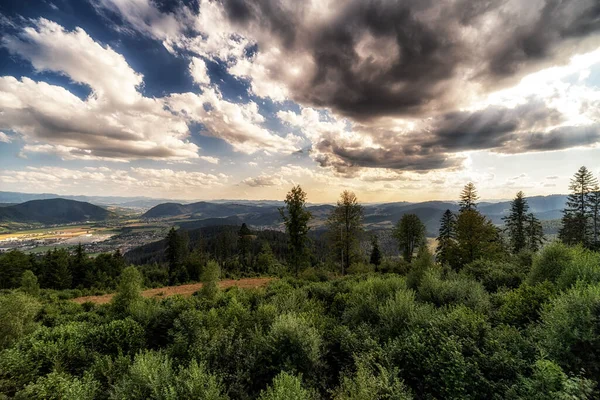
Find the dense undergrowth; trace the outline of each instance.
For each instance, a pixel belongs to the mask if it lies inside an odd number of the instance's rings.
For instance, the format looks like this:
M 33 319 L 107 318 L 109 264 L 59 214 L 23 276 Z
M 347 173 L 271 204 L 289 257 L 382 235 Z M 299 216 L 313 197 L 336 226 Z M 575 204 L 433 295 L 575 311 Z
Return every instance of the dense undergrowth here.
M 24 282 L 23 288 L 4 292 L 0 297 L 0 396 L 22 399 L 433 399 L 580 399 L 599 397 L 597 382 L 600 371 L 600 256 L 597 252 L 552 243 L 534 257 L 515 257 L 501 261 L 476 261 L 455 272 L 435 264 L 425 250 L 412 263 L 405 274 L 359 274 L 319 282 L 290 278 L 279 280 L 262 289 L 217 291 L 214 287 L 190 298 L 174 297 L 161 300 L 140 298 L 141 276 L 132 266 L 125 269 L 116 296 L 110 305 L 76 304 L 43 291 L 39 296 L 34 285 Z

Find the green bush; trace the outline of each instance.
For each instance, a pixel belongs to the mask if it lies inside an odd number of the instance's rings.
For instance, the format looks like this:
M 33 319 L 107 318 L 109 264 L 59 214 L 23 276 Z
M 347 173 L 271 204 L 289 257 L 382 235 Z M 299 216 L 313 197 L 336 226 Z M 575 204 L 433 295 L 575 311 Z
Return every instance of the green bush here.
M 26 294 L 15 292 L 7 295 L 0 295 L 0 349 L 6 348 L 26 334 L 33 331 L 37 326 L 34 320 L 42 305 L 34 298 Z
M 399 377 L 396 370 L 392 372 L 380 365 L 370 366 L 365 361 L 357 361 L 356 373 L 352 376 L 343 376 L 341 386 L 335 391 L 334 398 L 336 400 L 409 400 L 413 398 L 409 391 Z
M 532 285 L 545 281 L 556 282 L 559 277 L 572 261 L 572 249 L 565 245 L 559 242 L 554 242 L 543 248 L 541 252 L 534 257 L 532 267 L 528 279 L 528 283 Z
M 565 267 L 560 275 L 558 276 L 557 283 L 558 288 L 563 290 L 574 286 L 576 282 L 581 281 L 587 283 L 596 283 L 600 282 L 600 253 L 591 251 L 580 247 L 571 249 L 571 260 Z
M 53 372 L 45 376 L 40 378 L 34 383 L 28 385 L 15 396 L 16 399 L 38 400 L 95 400 L 100 384 L 86 375 L 82 380 L 64 373 Z
M 498 295 L 501 303 L 495 314 L 495 318 L 499 321 L 508 324 L 520 327 L 524 327 L 533 322 L 537 322 L 543 305 L 555 294 L 555 286 L 551 282 L 545 281 L 534 285 L 523 284 L 518 288 Z
M 449 278 L 443 279 L 438 271 L 430 270 L 424 275 L 418 288 L 418 296 L 420 300 L 432 303 L 439 307 L 446 305 L 461 304 L 481 312 L 487 312 L 490 307 L 490 299 L 482 284 L 474 280 L 454 274 L 450 274 Z
M 587 286 L 580 284 L 555 298 L 544 307 L 541 316 L 540 333 L 540 344 L 553 360 L 563 367 L 568 373 L 577 374 L 583 370 L 587 377 L 596 377 L 600 375 L 600 316 L 600 285 Z
M 111 302 L 114 312 L 120 315 L 126 315 L 130 312 L 130 308 L 135 305 L 135 303 L 140 301 L 143 278 L 140 272 L 134 266 L 129 266 L 123 270 L 120 279 L 116 294 L 113 298 Z
M 259 397 L 260 400 L 308 400 L 313 396 L 311 392 L 302 387 L 302 382 L 300 378 L 285 372 L 282 372 L 274 378 L 272 384 L 266 390 L 262 391 Z
M 489 292 L 494 292 L 503 287 L 510 288 L 514 288 L 518 287 L 526 276 L 524 268 L 516 264 L 503 261 L 497 261 L 480 259 L 466 265 L 461 271 L 462 274 L 480 281 Z

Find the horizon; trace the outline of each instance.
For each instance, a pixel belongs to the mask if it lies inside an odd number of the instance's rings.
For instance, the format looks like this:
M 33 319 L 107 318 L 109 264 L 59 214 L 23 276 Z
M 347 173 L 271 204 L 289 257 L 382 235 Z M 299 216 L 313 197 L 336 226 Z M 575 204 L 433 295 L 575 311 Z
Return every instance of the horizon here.
M 529 197 L 568 191 L 569 180 L 582 164 L 600 176 L 600 28 L 594 23 L 594 0 L 566 1 L 555 6 L 542 0 L 526 1 L 497 0 L 482 8 L 458 2 L 423 3 L 339 1 L 298 3 L 287 0 L 275 0 L 267 6 L 229 1 L 64 0 L 53 3 L 0 5 L 0 190 L 48 192 L 64 195 L 117 196 L 137 195 L 186 201 L 282 199 L 292 185 L 301 184 L 312 203 L 333 203 L 343 190 L 352 190 L 363 203 L 455 199 L 464 183 L 473 182 L 486 199 L 510 199 L 521 189 Z

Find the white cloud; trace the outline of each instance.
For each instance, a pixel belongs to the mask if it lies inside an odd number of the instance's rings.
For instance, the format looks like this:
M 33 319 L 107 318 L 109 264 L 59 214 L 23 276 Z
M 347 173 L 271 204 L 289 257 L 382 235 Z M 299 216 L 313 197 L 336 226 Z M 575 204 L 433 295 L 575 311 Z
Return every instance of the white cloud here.
M 141 96 L 136 89 L 143 82 L 143 76 L 135 72 L 128 64 L 122 55 L 118 54 L 108 46 L 103 46 L 96 42 L 81 28 L 77 28 L 73 31 L 69 32 L 55 22 L 41 18 L 36 21 L 34 27 L 25 27 L 19 36 L 5 36 L 2 43 L 9 51 L 30 61 L 36 70 L 41 71 L 47 70 L 60 72 L 70 77 L 73 81 L 89 85 L 99 99 L 105 98 L 114 103 L 123 103 L 130 104 L 139 100 Z
M 257 104 L 253 102 L 237 104 L 224 100 L 219 92 L 213 88 L 206 88 L 202 94 L 186 93 L 169 95 L 165 100 L 173 112 L 186 118 L 190 121 L 200 122 L 208 129 L 203 134 L 223 139 L 232 145 L 234 150 L 246 153 L 254 153 L 260 150 L 282 152 L 292 152 L 296 150 L 300 138 L 290 135 L 284 138 L 279 136 L 260 126 L 264 122 L 264 118 L 259 112 Z
M 142 158 L 159 159 L 180 159 L 197 158 L 198 146 L 185 140 L 189 133 L 186 123 L 165 110 L 159 99 L 142 99 L 133 107 L 108 107 L 92 100 L 83 101 L 63 88 L 25 78 L 20 81 L 12 77 L 0 77 L 0 108 L 4 111 L 0 116 L 0 129 L 10 129 L 21 133 L 29 144 L 24 151 L 44 152 L 53 153 L 68 159 L 111 159 L 117 161 Z
M 11 143 L 12 139 L 5 133 L 0 131 L 0 142 L 5 143 Z
M 219 164 L 220 160 L 219 158 L 210 156 L 200 156 L 199 158 L 209 163 L 214 164 Z
M 193 57 L 190 63 L 190 68 L 189 66 L 190 73 L 195 82 L 201 86 L 208 85 L 210 84 L 210 78 L 207 70 L 206 63 L 202 59 L 197 57 Z

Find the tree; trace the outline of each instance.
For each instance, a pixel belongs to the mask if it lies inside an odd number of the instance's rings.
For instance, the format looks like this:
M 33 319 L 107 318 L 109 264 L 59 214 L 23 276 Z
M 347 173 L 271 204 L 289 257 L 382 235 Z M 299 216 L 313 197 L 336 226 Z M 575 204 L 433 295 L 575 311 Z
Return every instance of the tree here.
M 463 189 L 463 191 L 461 192 L 459 204 L 460 206 L 460 211 L 469 210 L 473 210 L 477 208 L 477 201 L 479 198 L 477 191 L 473 183 L 469 182 Z
M 401 217 L 393 231 L 392 234 L 397 240 L 399 245 L 400 250 L 403 255 L 404 260 L 410 263 L 413 257 L 415 249 L 424 245 L 426 228 L 417 215 L 413 214 L 406 214 Z
M 492 259 L 498 256 L 502 251 L 502 243 L 500 233 L 490 220 L 481 214 L 476 210 L 466 209 L 458 214 L 456 225 L 456 235 L 457 253 L 458 257 L 454 262 L 453 268 L 458 268 L 480 258 Z
M 359 235 L 362 231 L 363 212 L 363 207 L 359 204 L 356 195 L 352 192 L 348 191 L 344 191 L 337 202 L 336 206 L 332 211 L 327 222 L 329 234 L 330 238 L 333 242 L 336 254 L 340 254 L 342 267 L 342 274 L 345 274 L 352 262 L 356 257 L 358 246 Z
M 37 278 L 34 273 L 30 270 L 26 270 L 23 274 L 21 278 L 21 290 L 25 293 L 31 296 L 38 297 L 40 289 Z
M 203 297 L 210 299 L 214 299 L 218 292 L 218 283 L 220 275 L 220 268 L 217 262 L 210 260 L 207 264 L 202 274 L 201 279 L 203 285 L 200 292 Z
M 64 249 L 55 249 L 52 251 L 48 251 L 44 258 L 44 266 L 46 274 L 46 285 L 51 288 L 61 290 L 71 288 L 72 282 L 72 276 L 69 263 L 69 253 Z
M 600 188 L 596 185 L 590 194 L 590 214 L 592 221 L 592 248 L 596 250 L 600 250 Z
M 597 184 L 597 180 L 589 170 L 583 165 L 577 172 L 571 180 L 569 188 L 571 192 L 568 197 L 565 209 L 563 211 L 562 226 L 559 232 L 559 237 L 564 243 L 572 245 L 579 244 L 589 246 L 593 240 L 591 236 L 591 213 L 592 193 L 593 189 Z
M 85 283 L 85 275 L 89 267 L 89 259 L 85 253 L 84 249 L 81 243 L 79 243 L 75 250 L 75 254 L 71 257 L 70 262 L 70 267 L 72 272 L 73 278 L 72 284 L 74 288 Z
M 166 246 L 165 253 L 169 268 L 169 275 L 170 283 L 173 284 L 187 281 L 189 278 L 185 265 L 185 261 L 189 253 L 189 238 L 186 231 L 179 233 L 173 226 L 168 233 L 166 239 Z
M 437 260 L 443 265 L 451 263 L 451 255 L 456 243 L 456 217 L 449 209 L 444 212 L 441 220 L 439 232 L 437 239 L 438 245 L 437 243 L 436 254 Z
M 306 201 L 307 195 L 299 185 L 293 187 L 287 194 L 284 202 L 286 207 L 278 209 L 283 220 L 288 237 L 289 263 L 293 268 L 296 275 L 297 275 L 302 264 L 306 262 L 307 258 L 307 254 L 308 234 L 309 230 L 308 223 L 312 217 L 310 212 L 306 208 Z
M 372 248 L 370 258 L 370 264 L 375 265 L 373 266 L 378 267 L 381 263 L 382 257 L 381 252 L 379 248 L 377 235 L 373 235 L 372 240 Z
M 116 294 L 113 298 L 111 302 L 114 311 L 118 313 L 127 313 L 133 305 L 141 299 L 141 292 L 143 279 L 141 273 L 133 266 L 129 266 L 123 270 L 117 290 Z
M 541 247 L 544 241 L 543 227 L 540 221 L 531 213 L 526 216 L 525 227 L 525 241 L 526 249 L 536 253 Z
M 503 221 L 505 221 L 506 227 L 510 241 L 511 249 L 515 255 L 524 249 L 525 249 L 527 244 L 526 231 L 526 226 L 527 212 L 529 208 L 528 204 L 523 192 L 519 191 L 514 199 L 511 203 L 510 213 L 505 217 L 503 217 Z
M 250 255 L 252 236 L 252 231 L 248 227 L 246 223 L 242 223 L 242 224 L 238 233 L 238 245 L 239 257 L 241 265 L 247 270 L 250 266 L 249 253 Z

